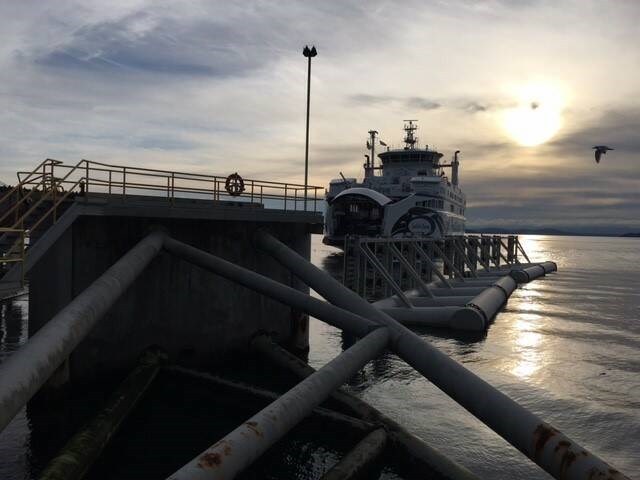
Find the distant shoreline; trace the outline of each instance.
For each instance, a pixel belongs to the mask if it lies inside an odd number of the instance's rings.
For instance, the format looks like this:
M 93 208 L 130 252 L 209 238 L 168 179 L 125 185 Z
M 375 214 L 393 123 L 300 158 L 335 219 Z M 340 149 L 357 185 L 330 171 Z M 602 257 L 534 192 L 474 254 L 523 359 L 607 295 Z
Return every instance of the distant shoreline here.
M 511 229 L 497 228 L 493 228 L 467 228 L 465 233 L 476 234 L 498 234 L 502 235 L 509 234 L 536 235 L 569 236 L 584 236 L 617 237 L 640 238 L 640 232 L 615 233 L 581 232 L 565 231 L 556 229 L 544 228 L 537 229 L 531 228 L 515 228 Z

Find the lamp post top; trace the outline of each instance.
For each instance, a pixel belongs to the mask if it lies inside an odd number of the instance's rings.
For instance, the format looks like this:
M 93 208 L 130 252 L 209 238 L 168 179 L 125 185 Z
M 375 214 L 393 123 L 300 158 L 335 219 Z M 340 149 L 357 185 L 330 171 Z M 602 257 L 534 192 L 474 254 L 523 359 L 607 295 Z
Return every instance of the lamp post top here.
M 303 55 L 306 57 L 311 58 L 309 57 L 314 57 L 317 55 L 317 51 L 315 46 L 312 46 L 311 49 L 307 46 L 304 47 L 303 51 Z

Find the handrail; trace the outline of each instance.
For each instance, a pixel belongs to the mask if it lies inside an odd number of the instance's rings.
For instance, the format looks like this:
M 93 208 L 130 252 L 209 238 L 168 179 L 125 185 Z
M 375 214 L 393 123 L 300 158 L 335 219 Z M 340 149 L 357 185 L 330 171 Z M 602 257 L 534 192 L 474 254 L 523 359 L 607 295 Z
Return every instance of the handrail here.
M 19 189 L 24 182 L 20 179 L 19 174 L 24 172 L 18 172 L 18 179 L 19 181 L 17 185 L 13 187 L 10 191 L 0 198 L 0 204 L 4 202 L 8 198 Z M 52 159 L 46 159 L 38 165 L 35 169 L 28 173 L 29 176 L 35 173 L 42 167 L 47 164 L 51 162 L 59 162 Z
M 187 180 L 192 180 L 205 179 L 209 180 L 216 179 L 221 179 L 226 180 L 227 176 L 173 171 L 171 170 L 153 169 L 142 167 L 133 167 L 109 164 L 85 159 L 86 162 L 91 165 L 98 165 L 115 169 L 119 169 L 126 168 L 128 173 L 136 174 L 135 170 L 146 172 L 151 172 L 178 175 L 186 175 L 197 178 L 184 178 L 175 176 L 176 179 L 181 178 Z M 246 177 L 245 182 L 260 182 L 261 184 L 286 185 L 290 187 L 297 187 L 304 189 L 306 185 L 293 183 L 251 179 Z M 325 187 L 307 185 L 307 189 L 321 189 Z M 108 169 L 100 169 L 96 168 L 91 170 L 98 171 L 111 171 Z M 64 165 L 59 166 L 63 168 L 70 168 Z M 160 177 L 167 178 L 161 175 L 157 175 Z
M 12 202 L 0 214 L 0 225 L 10 219 L 14 222 L 10 228 L 24 230 L 27 236 L 53 215 L 53 223 L 57 221 L 58 208 L 75 192 L 85 193 L 92 192 L 119 195 L 124 200 L 128 194 L 157 197 L 159 192 L 166 192 L 166 197 L 173 206 L 178 195 L 188 198 L 204 197 L 212 200 L 230 199 L 242 202 L 281 202 L 284 210 L 301 210 L 305 198 L 314 203 L 310 210 L 316 212 L 319 191 L 324 187 L 244 178 L 245 191 L 239 196 L 230 195 L 225 189 L 226 176 L 117 165 L 83 159 L 74 165 L 65 165 L 62 161 L 46 158 L 34 170 L 17 172 L 19 182 L 0 198 L 0 206 L 7 201 Z M 38 211 L 47 201 L 52 203 L 43 214 Z
M 58 186 L 65 184 L 65 179 L 74 171 L 83 166 L 86 170 L 86 176 L 96 173 L 108 174 L 109 179 L 95 178 L 87 178 L 86 183 L 87 187 L 94 185 L 123 188 L 123 195 L 127 188 L 161 191 L 167 191 L 167 196 L 173 200 L 175 192 L 183 193 L 213 195 L 216 200 L 222 195 L 227 196 L 223 189 L 227 176 L 180 172 L 166 170 L 114 165 L 84 159 L 77 166 L 67 166 L 58 161 L 54 166 L 59 169 L 66 169 L 70 171 L 63 178 L 58 180 Z M 305 197 L 312 200 L 314 204 L 313 212 L 318 202 L 318 191 L 324 187 L 314 186 L 305 186 L 300 184 L 251 179 L 247 178 L 244 183 L 249 187 L 245 195 L 251 199 L 270 199 L 289 200 L 288 192 L 293 193 L 291 200 L 294 204 L 294 209 L 298 210 L 298 204 L 302 203 Z M 156 178 L 157 180 L 166 179 L 167 185 L 160 185 L 156 182 L 144 183 L 144 181 L 136 182 L 126 181 L 127 177 L 135 177 Z M 204 182 L 208 187 L 190 186 L 175 186 L 176 179 L 185 182 Z M 114 179 L 112 174 L 122 175 L 122 179 Z M 22 185 L 29 185 L 35 179 L 31 178 Z M 300 191 L 305 192 L 306 196 L 298 195 Z M 284 192 L 274 192 L 278 190 L 284 190 Z
M 43 194 L 39 200 L 31 206 L 31 208 L 25 212 L 19 220 L 14 223 L 11 228 L 15 228 L 23 223 L 24 219 L 28 218 L 31 213 L 48 197 L 54 194 L 57 188 L 61 186 L 64 181 L 78 168 L 85 162 L 85 160 L 81 160 L 63 177 L 54 185 L 54 181 L 58 180 L 54 175 L 52 178 L 51 189 L 43 193 Z M 39 219 L 37 222 L 38 226 L 47 215 L 48 217 L 48 211 L 47 214 Z M 32 226 L 29 230 L 34 230 L 36 226 Z
M 54 204 L 35 224 L 31 226 L 31 230 L 35 230 L 50 214 L 54 212 L 61 203 L 63 203 L 70 194 L 73 193 L 73 189 L 84 181 L 84 177 L 81 177 L 74 185 L 74 186 L 65 193 L 62 197 L 57 200 Z
M 11 208 L 6 211 L 2 217 L 0 217 L 0 223 L 5 220 L 8 216 L 15 212 L 19 207 L 21 205 L 34 195 L 36 191 L 35 189 L 31 189 L 26 195 L 22 196 L 21 197 L 18 201 L 13 204 Z

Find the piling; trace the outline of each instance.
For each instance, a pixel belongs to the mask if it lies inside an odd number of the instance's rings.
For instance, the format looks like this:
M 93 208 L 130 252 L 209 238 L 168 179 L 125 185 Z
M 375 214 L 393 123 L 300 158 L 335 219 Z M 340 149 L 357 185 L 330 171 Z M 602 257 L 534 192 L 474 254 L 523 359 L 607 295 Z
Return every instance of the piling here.
M 152 349 L 143 353 L 138 365 L 110 397 L 101 412 L 91 421 L 83 427 L 71 438 L 54 459 L 49 463 L 40 476 L 40 480 L 78 480 L 84 477 L 89 469 L 118 430 L 122 422 L 133 409 L 149 387 L 159 371 L 161 364 L 166 361 L 166 355 L 158 350 Z

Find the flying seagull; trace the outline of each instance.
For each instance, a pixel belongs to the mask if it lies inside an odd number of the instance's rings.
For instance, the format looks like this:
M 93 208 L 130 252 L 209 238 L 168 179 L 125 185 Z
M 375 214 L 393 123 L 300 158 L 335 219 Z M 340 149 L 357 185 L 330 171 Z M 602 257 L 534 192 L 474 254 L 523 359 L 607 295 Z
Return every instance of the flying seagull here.
M 595 151 L 595 159 L 596 163 L 599 163 L 600 161 L 601 156 L 607 152 L 609 150 L 614 150 L 614 149 L 607 146 L 601 145 L 599 146 L 594 146 L 593 148 Z

